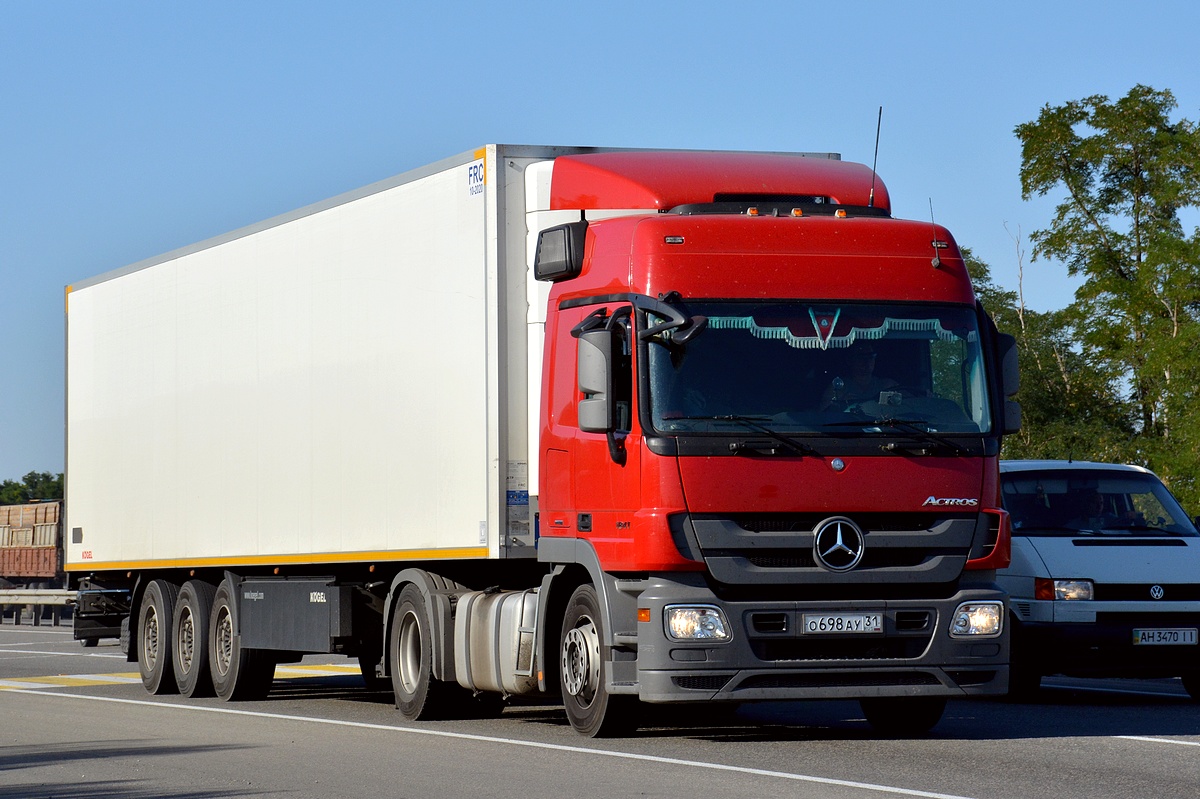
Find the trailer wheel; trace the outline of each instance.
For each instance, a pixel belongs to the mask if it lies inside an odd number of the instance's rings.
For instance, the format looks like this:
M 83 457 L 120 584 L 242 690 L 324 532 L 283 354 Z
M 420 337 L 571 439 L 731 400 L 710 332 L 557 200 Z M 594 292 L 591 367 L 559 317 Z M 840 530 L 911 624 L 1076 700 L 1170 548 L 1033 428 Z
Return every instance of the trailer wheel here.
M 138 651 L 139 671 L 146 690 L 155 695 L 177 693 L 177 688 L 172 667 L 173 618 L 179 587 L 164 580 L 153 580 L 146 587 L 139 610 Z
M 602 653 L 603 630 L 599 599 L 593 586 L 586 584 L 576 589 L 569 602 L 564 617 L 560 642 L 560 682 L 565 710 L 572 726 L 577 732 L 590 737 L 606 737 L 631 733 L 636 727 L 633 711 L 636 700 L 630 696 L 610 694 L 606 688 L 607 670 Z
M 405 718 L 412 720 L 427 720 L 455 715 L 451 686 L 434 678 L 432 672 L 432 659 L 433 645 L 428 610 L 423 594 L 417 586 L 408 583 L 400 592 L 395 609 L 389 637 L 388 657 L 396 707 Z
M 188 580 L 180 590 L 174 614 L 174 642 L 172 664 L 175 678 L 181 694 L 188 697 L 211 696 L 214 690 L 210 674 L 208 640 L 210 615 L 216 588 L 209 583 L 199 580 Z
M 274 672 L 275 662 L 263 651 L 242 648 L 235 624 L 235 591 L 227 579 L 215 591 L 208 627 L 208 658 L 213 687 L 218 697 L 227 701 L 240 701 L 264 698 L 269 692 Z
M 947 701 L 945 697 L 881 697 L 860 699 L 860 706 L 867 720 L 875 731 L 885 735 L 897 737 L 910 737 L 924 734 L 933 728 L 942 717 Z
M 94 637 L 80 639 L 81 646 L 85 648 L 93 648 L 98 645 L 99 639 Z

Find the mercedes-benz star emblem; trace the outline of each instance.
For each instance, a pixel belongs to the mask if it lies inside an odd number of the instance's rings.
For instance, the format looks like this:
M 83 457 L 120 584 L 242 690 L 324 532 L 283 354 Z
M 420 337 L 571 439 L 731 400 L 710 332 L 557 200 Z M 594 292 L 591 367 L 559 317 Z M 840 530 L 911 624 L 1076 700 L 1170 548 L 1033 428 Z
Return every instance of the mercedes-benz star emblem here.
M 1158 600 L 1163 599 L 1165 592 L 1162 586 L 1155 584 L 1150 589 L 1150 595 L 1153 599 Z
M 850 519 L 843 517 L 832 517 L 821 522 L 815 529 L 813 554 L 818 564 L 831 571 L 842 572 L 853 569 L 861 562 L 865 549 L 865 538 L 861 529 Z

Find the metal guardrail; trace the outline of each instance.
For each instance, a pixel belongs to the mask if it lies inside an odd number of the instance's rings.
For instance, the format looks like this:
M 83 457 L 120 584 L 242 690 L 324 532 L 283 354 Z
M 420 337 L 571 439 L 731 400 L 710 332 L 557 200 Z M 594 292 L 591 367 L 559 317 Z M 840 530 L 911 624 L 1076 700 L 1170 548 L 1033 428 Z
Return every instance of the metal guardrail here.
M 13 616 L 15 625 L 20 625 L 25 608 L 30 607 L 33 626 L 40 626 L 44 606 L 50 606 L 52 610 L 51 615 L 52 623 L 55 627 L 60 624 L 63 608 L 74 604 L 77 592 L 73 590 L 63 589 L 0 589 L 0 624 L 3 624 L 6 606 L 14 606 Z

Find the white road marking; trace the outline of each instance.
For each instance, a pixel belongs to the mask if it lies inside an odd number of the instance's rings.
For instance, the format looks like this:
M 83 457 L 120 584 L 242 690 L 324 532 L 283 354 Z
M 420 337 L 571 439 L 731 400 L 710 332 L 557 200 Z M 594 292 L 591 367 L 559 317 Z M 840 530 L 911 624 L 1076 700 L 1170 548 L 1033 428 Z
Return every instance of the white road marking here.
M 291 721 L 306 722 L 336 726 L 385 731 L 403 734 L 420 735 L 515 746 L 661 764 L 774 778 L 789 781 L 858 789 L 893 795 L 920 797 L 927 799 L 969 799 L 968 797 L 876 784 L 706 762 L 611 751 L 482 735 L 377 724 L 216 707 L 200 706 L 34 690 L 13 690 L 14 693 L 133 705 Z
M 1196 746 L 1200 747 L 1200 741 L 1186 741 L 1145 736 L 1116 736 L 1117 738 L 1126 740 L 1157 743 L 1161 743 L 1188 746 Z
M 37 655 L 67 656 L 78 657 L 109 658 L 127 659 L 124 654 L 113 654 L 92 652 L 76 651 L 49 651 L 27 650 L 12 650 L 0 648 L 0 654 Z

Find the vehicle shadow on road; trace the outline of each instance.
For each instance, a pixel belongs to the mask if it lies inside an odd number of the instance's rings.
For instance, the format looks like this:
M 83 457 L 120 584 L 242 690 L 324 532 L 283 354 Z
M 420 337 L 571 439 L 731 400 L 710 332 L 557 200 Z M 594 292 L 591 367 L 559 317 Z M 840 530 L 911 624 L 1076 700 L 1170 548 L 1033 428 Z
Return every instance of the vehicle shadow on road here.
M 202 790 L 165 791 L 156 780 L 80 780 L 73 769 L 74 778 L 56 782 L 53 773 L 29 774 L 36 780 L 26 783 L 9 783 L 8 779 L 21 770 L 50 768 L 60 771 L 64 763 L 107 759 L 112 757 L 135 758 L 216 753 L 246 747 L 221 745 L 189 746 L 157 744 L 146 741 L 134 741 L 118 744 L 107 741 L 42 744 L 35 746 L 0 746 L 0 774 L 5 775 L 0 785 L 0 799 L 27 799 L 44 796 L 59 799 L 201 799 L 256 795 L 262 795 L 259 789 L 246 791 Z

